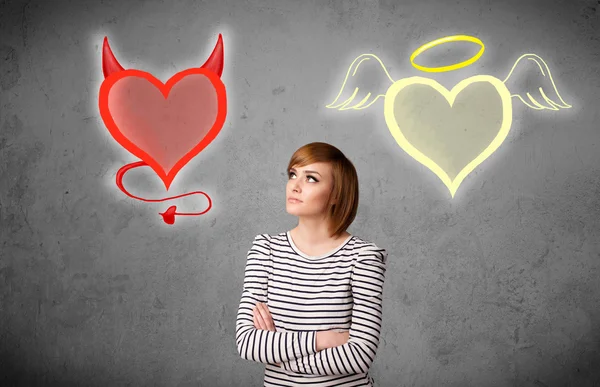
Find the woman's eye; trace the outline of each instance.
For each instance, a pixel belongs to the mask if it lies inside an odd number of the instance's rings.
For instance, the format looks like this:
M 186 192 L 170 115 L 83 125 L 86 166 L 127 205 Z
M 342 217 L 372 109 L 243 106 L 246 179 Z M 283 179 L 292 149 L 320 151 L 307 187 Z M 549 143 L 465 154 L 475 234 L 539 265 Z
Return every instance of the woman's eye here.
M 294 175 L 295 177 L 295 173 L 293 172 L 289 172 L 288 177 L 289 178 L 293 177 L 291 176 Z M 318 180 L 317 180 L 312 176 L 308 175 L 310 176 L 307 176 L 307 178 L 312 179 L 316 182 L 318 182 Z

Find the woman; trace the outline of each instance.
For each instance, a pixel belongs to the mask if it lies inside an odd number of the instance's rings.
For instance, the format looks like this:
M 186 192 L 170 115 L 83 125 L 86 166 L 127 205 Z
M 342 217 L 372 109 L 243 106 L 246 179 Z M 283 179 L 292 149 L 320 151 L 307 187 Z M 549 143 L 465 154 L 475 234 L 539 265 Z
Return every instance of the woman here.
M 238 351 L 242 358 L 266 364 L 263 386 L 373 386 L 373 380 L 368 371 L 374 361 L 379 342 L 382 319 L 382 297 L 386 266 L 387 252 L 373 243 L 349 234 L 346 230 L 354 219 L 357 211 L 359 195 L 357 174 L 353 165 L 340 150 L 326 143 L 317 142 L 304 145 L 294 153 L 288 165 L 288 179 L 286 191 L 286 210 L 299 218 L 298 225 L 292 230 L 274 235 L 260 234 L 256 236 L 248 253 L 242 294 L 236 320 L 236 339 Z

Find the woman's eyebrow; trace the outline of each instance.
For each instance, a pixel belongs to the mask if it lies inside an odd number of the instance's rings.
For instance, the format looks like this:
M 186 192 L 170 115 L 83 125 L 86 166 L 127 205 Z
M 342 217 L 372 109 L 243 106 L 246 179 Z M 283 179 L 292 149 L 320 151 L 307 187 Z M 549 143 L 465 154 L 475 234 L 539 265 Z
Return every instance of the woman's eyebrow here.
M 315 173 L 319 175 L 320 175 L 320 173 L 316 171 L 310 170 L 305 170 L 304 172 L 306 173 L 304 174 L 309 173 Z M 291 168 L 290 170 L 296 172 L 296 169 L 295 168 Z

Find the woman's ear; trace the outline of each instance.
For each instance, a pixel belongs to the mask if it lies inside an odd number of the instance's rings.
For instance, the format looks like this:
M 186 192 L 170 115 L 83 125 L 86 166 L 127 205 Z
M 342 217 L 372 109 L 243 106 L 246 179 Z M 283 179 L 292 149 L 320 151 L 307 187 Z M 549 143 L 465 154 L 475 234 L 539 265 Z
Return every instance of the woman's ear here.
M 337 203 L 337 199 L 334 198 L 330 200 L 329 204 L 331 205 L 335 205 Z

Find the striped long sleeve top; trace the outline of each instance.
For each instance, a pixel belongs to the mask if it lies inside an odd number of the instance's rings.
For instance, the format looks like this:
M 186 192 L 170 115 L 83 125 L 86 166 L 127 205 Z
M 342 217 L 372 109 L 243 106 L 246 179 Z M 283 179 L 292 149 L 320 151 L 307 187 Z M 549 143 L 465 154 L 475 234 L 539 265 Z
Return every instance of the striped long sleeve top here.
M 264 386 L 344 386 L 372 386 L 373 380 L 369 373 L 379 344 L 382 321 L 382 299 L 387 257 L 387 251 L 356 236 L 350 236 L 334 250 L 321 256 L 308 256 L 296 247 L 288 231 L 275 235 L 257 234 L 247 255 L 243 288 L 236 321 L 236 340 L 238 352 L 242 358 L 265 364 Z M 331 329 L 349 331 L 349 339 L 344 345 L 316 351 L 316 332 Z M 252 308 L 259 302 L 267 304 L 277 331 L 259 330 L 254 327 Z

